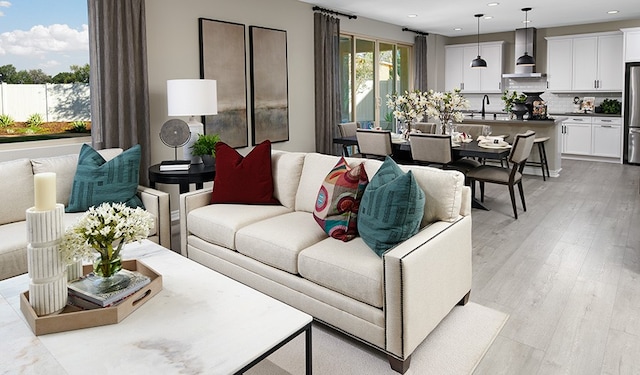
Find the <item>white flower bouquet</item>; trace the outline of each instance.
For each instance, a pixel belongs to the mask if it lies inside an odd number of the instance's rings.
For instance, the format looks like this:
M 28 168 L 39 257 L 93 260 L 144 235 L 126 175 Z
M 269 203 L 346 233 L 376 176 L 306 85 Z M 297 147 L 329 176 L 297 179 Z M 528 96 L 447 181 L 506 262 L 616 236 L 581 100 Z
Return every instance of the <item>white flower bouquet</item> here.
M 449 121 L 462 122 L 465 117 L 461 111 L 470 107 L 469 101 L 461 95 L 459 89 L 456 89 L 452 92 L 435 92 L 431 89 L 427 94 L 427 115 L 430 117 L 439 118 L 442 125 L 446 125 Z
M 427 109 L 427 97 L 424 92 L 416 91 L 411 92 L 405 91 L 404 95 L 387 95 L 387 106 L 391 109 L 393 109 L 393 114 L 398 121 L 403 121 L 409 124 L 421 121 L 423 118 Z
M 106 277 L 111 276 L 121 269 L 120 260 L 120 252 L 124 244 L 145 239 L 153 225 L 153 218 L 148 212 L 141 208 L 131 208 L 122 203 L 104 203 L 97 207 L 92 207 L 71 227 L 66 230 L 60 245 L 61 258 L 69 264 L 80 259 L 92 259 L 98 252 L 99 258 L 94 265 L 94 270 L 98 275 Z

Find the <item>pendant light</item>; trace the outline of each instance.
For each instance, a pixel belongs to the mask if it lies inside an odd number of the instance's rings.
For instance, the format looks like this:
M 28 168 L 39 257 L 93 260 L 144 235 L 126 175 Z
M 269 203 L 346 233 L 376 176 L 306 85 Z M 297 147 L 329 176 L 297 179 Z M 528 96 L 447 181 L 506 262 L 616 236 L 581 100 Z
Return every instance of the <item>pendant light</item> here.
M 483 15 L 485 14 L 475 14 L 474 16 L 478 19 L 477 24 L 478 24 L 477 41 L 477 58 L 472 60 L 471 64 L 470 65 L 471 68 L 486 68 L 487 64 L 485 60 L 481 58 L 480 53 L 479 29 L 480 16 L 481 17 L 485 16 Z
M 518 66 L 532 66 L 536 65 L 534 57 L 530 56 L 526 50 L 526 47 L 525 50 L 524 54 L 517 59 L 516 64 Z M 528 7 L 526 8 L 522 8 L 521 10 L 525 12 L 525 47 L 528 41 L 528 21 L 527 12 L 531 10 L 533 8 Z

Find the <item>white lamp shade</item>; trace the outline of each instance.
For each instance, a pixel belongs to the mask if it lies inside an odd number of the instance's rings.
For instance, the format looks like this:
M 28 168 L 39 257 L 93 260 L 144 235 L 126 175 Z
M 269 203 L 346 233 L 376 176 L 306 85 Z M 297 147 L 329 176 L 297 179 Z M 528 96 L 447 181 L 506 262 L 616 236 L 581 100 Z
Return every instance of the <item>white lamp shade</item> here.
M 177 79 L 175 80 L 167 80 L 167 90 L 168 112 L 168 116 L 186 116 L 209 115 L 217 114 L 217 93 L 216 80 L 202 79 Z

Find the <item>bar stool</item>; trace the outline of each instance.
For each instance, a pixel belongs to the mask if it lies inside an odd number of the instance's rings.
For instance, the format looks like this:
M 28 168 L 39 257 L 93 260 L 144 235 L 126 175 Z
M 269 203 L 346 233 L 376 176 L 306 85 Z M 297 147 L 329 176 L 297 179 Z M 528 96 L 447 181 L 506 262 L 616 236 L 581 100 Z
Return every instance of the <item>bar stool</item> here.
M 550 177 L 547 157 L 546 155 L 545 142 L 549 140 L 549 137 L 539 137 L 534 139 L 534 145 L 538 145 L 537 146 L 540 162 L 531 161 L 527 161 L 525 164 L 529 166 L 540 167 L 542 172 L 543 180 L 546 181 L 546 177 L 547 176 Z M 546 175 L 545 177 L 545 171 L 546 169 Z

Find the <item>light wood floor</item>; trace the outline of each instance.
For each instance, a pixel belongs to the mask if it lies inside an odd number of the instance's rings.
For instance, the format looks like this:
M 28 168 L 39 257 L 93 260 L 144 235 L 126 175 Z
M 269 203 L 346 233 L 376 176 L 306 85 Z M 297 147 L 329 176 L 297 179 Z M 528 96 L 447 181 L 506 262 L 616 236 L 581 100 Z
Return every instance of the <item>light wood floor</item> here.
M 519 202 L 519 220 L 514 220 L 506 186 L 487 185 L 485 202 L 492 211 L 473 210 L 473 278 L 472 301 L 510 314 L 509 319 L 474 374 L 640 374 L 640 196 L 639 191 L 640 167 L 604 163 L 563 160 L 561 175 L 543 182 L 541 177 L 525 176 L 524 185 L 528 211 L 524 213 Z

